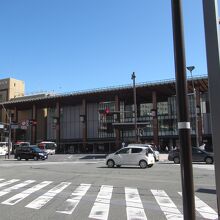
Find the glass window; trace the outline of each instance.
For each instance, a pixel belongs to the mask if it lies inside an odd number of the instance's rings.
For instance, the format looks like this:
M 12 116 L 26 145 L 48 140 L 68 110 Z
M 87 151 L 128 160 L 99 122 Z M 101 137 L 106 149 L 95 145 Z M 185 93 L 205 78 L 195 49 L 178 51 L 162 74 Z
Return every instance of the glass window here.
M 142 148 L 132 148 L 131 151 L 131 153 L 140 153 L 142 150 Z
M 153 104 L 151 103 L 143 103 L 141 104 L 140 105 L 140 116 L 149 116 L 151 113 L 152 107 L 153 109 Z
M 121 150 L 116 153 L 118 154 L 128 154 L 130 149 L 131 148 L 125 148 L 121 149 Z

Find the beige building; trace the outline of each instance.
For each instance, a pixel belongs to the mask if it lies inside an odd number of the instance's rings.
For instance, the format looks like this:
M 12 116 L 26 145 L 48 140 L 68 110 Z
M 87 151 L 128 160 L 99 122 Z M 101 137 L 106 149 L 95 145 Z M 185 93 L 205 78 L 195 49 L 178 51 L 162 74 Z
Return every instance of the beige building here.
M 5 79 L 1 79 L 0 82 L 0 103 L 11 100 L 11 99 L 24 96 L 25 86 L 25 85 L 24 81 L 11 78 L 7 78 Z M 8 121 L 6 113 L 2 105 L 0 107 L 0 122 L 5 123 L 9 122 Z M 3 138 L 4 134 L 4 132 L 1 132 L 1 139 Z

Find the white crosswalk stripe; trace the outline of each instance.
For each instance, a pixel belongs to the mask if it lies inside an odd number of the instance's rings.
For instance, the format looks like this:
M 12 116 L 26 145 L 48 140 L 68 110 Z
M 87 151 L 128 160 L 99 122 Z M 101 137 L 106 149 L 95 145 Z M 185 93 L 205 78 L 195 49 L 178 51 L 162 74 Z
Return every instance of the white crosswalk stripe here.
M 125 187 L 125 196 L 126 202 L 127 208 L 126 206 L 127 215 L 127 219 L 130 220 L 147 220 L 143 206 L 137 189 L 135 188 L 133 188 Z
M 28 185 L 36 181 L 34 180 L 28 180 L 26 181 L 22 182 L 24 183 L 20 183 L 11 187 L 5 189 L 0 191 L 0 197 L 9 193 L 14 190 L 16 190 L 23 187 Z
M 27 197 L 31 194 L 45 187 L 51 183 L 53 182 L 51 181 L 45 181 L 32 187 L 18 194 L 17 194 L 14 196 L 3 202 L 2 203 L 2 204 L 9 205 L 14 205 L 21 201 Z
M 109 211 L 110 205 L 110 201 L 112 196 L 113 186 L 106 185 L 102 185 L 100 191 L 97 196 L 95 203 L 90 213 L 89 218 L 92 218 L 102 220 L 107 220 L 108 218 Z
M 61 183 L 44 194 L 33 201 L 27 205 L 25 206 L 28 208 L 36 209 L 40 209 L 42 207 L 54 197 L 59 193 L 62 191 L 72 183 L 69 182 L 61 182 Z
M 218 219 L 218 214 L 214 211 L 216 210 L 214 210 L 204 202 L 201 200 L 196 196 L 195 197 L 195 207 L 198 212 L 206 219 Z M 179 193 L 182 197 L 182 193 L 180 192 Z
M 61 207 L 60 211 L 55 211 L 57 212 L 67 214 L 72 214 L 75 209 L 82 198 L 86 193 L 90 187 L 92 185 L 90 184 L 80 184 L 80 186 L 76 188 L 76 189 L 72 194 L 70 198 L 66 200 L 63 206 L 64 207 Z
M 2 183 L 0 183 L 0 188 L 11 184 L 19 181 L 19 179 L 13 179 Z
M 151 190 L 151 191 L 155 198 L 161 209 L 164 213 L 167 219 L 170 220 L 183 219 L 183 215 L 181 213 L 177 208 L 176 206 L 166 193 L 165 191 L 161 190 Z
M 62 215 L 75 215 L 74 211 L 81 209 L 81 202 L 84 196 L 86 197 L 86 201 L 93 205 L 86 215 L 91 219 L 106 220 L 109 218 L 110 207 L 112 203 L 112 208 L 114 211 L 114 205 L 125 200 L 126 205 L 121 206 L 123 212 L 127 214 L 127 220 L 147 220 L 147 214 L 152 215 L 148 212 L 154 211 L 148 206 L 143 206 L 146 202 L 146 194 L 145 196 L 145 200 L 142 201 L 137 188 L 125 187 L 123 195 L 117 193 L 117 189 L 115 192 L 117 195 L 117 200 L 112 198 L 113 192 L 113 186 L 109 185 L 103 185 L 101 186 L 96 198 L 91 200 L 92 197 L 86 195 L 91 193 L 93 188 L 91 184 L 82 183 L 76 187 L 74 191 L 70 192 L 70 196 L 58 207 L 54 208 L 55 213 Z M 161 210 L 167 220 L 179 220 L 183 219 L 183 215 L 179 210 L 167 193 L 163 190 L 152 189 L 150 191 L 155 199 L 156 200 L 148 198 L 151 202 L 156 204 L 157 210 Z M 52 188 L 52 187 L 43 194 L 34 199 L 29 204 L 25 204 L 27 208 L 39 210 L 57 195 L 67 188 L 72 183 L 68 182 L 61 182 L 61 183 Z M 2 205 L 15 205 L 24 200 L 31 195 L 34 197 L 34 193 L 53 183 L 53 181 L 43 181 L 13 195 L 1 202 Z M 6 181 L 4 179 L 0 179 L 0 181 L 5 181 L 0 183 L 0 187 L 4 188 L 0 192 L 0 197 L 20 189 L 37 181 L 35 180 L 28 180 L 18 183 L 19 179 L 13 179 Z M 197 213 L 197 217 L 208 219 L 218 219 L 218 215 L 216 211 L 195 195 L 195 206 Z M 177 202 L 178 207 L 182 206 L 182 202 L 178 201 Z M 115 213 L 111 211 L 111 219 Z M 14 183 L 15 185 L 11 186 L 7 186 Z M 175 193 L 182 195 L 182 192 Z

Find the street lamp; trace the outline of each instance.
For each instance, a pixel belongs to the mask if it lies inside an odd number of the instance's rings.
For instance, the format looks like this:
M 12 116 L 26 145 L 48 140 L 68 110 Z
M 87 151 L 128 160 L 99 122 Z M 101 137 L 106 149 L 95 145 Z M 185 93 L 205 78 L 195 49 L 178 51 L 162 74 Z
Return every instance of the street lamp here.
M 193 77 L 192 72 L 195 68 L 195 66 L 189 66 L 185 68 L 188 68 L 186 69 L 190 71 L 192 83 L 193 91 L 194 103 L 195 119 L 195 125 L 196 133 L 195 131 L 196 139 L 196 147 L 199 147 L 199 143 L 198 128 L 198 122 L 197 111 L 196 96 L 196 91 L 194 83 L 194 81 Z
M 11 139 L 11 115 L 9 114 L 8 113 L 4 106 L 4 104 L 1 104 L 6 114 L 9 121 L 8 126 L 9 124 L 9 128 L 8 143 L 8 159 L 10 159 L 10 153 Z
M 131 78 L 133 81 L 133 88 L 134 102 L 134 110 L 135 118 L 134 116 L 135 131 L 135 141 L 138 142 L 138 136 L 137 121 L 137 111 L 136 96 L 136 90 L 135 81 L 136 75 L 135 77 L 135 72 L 133 72 Z

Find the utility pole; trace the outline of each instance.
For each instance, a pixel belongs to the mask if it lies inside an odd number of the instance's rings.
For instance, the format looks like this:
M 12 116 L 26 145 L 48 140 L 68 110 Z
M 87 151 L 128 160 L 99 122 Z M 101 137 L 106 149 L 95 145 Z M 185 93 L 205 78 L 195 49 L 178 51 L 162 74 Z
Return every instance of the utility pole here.
M 192 83 L 193 92 L 194 102 L 195 119 L 195 129 L 196 143 L 196 147 L 199 147 L 200 143 L 199 142 L 198 124 L 197 106 L 197 99 L 196 90 L 193 77 L 192 72 L 195 68 L 194 66 L 189 66 L 185 68 L 188 68 L 186 69 L 190 71 Z
M 209 89 L 209 95 L 211 114 L 212 141 L 213 144 L 214 154 L 215 173 L 216 185 L 217 198 L 218 216 L 220 220 L 220 161 L 219 159 L 220 155 L 220 137 L 219 133 L 220 129 L 220 114 L 219 116 L 220 108 L 220 104 L 218 95 L 220 86 L 220 52 L 219 50 L 220 46 L 219 26 L 219 22 L 218 7 L 217 0 L 203 0 L 204 25 L 205 29 L 206 48 L 207 62 L 208 77 Z
M 182 180 L 183 210 L 184 220 L 195 220 L 195 209 L 194 190 L 193 181 L 192 158 L 192 154 L 190 133 L 190 129 L 189 114 L 187 94 L 186 68 L 185 56 L 184 39 L 183 33 L 182 10 L 181 0 L 172 0 L 172 10 L 173 32 L 175 64 L 176 85 L 177 101 L 178 125 L 180 145 L 181 179 Z
M 134 71 L 131 77 L 131 78 L 133 81 L 133 87 L 134 103 L 134 113 L 135 115 L 134 119 L 135 131 L 135 141 L 137 144 L 138 140 L 138 136 L 137 121 L 137 111 L 136 96 L 136 90 L 135 81 L 136 75 L 135 77 L 135 73 Z

